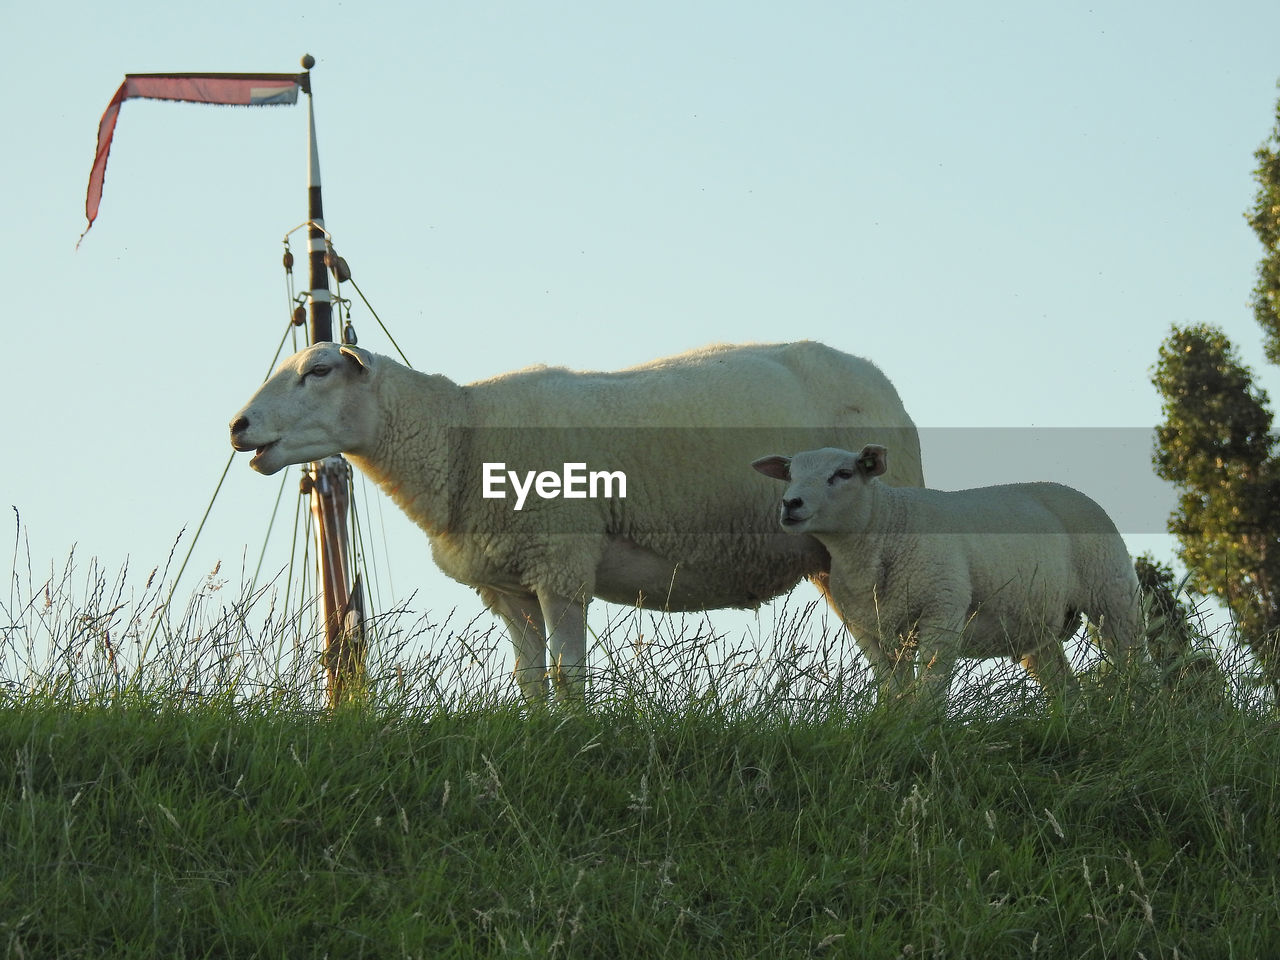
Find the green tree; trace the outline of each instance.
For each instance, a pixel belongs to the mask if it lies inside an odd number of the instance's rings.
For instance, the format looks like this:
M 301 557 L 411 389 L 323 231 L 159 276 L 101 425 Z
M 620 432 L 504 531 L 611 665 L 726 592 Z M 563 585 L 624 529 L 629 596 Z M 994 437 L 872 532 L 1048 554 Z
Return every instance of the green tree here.
M 1148 638 L 1152 657 L 1161 667 L 1192 655 L 1194 651 L 1195 632 L 1191 624 L 1193 612 L 1178 599 L 1173 570 L 1167 565 L 1161 563 L 1149 554 L 1144 553 L 1135 559 L 1135 569 L 1140 587 L 1149 607 L 1150 628 Z
M 1158 428 L 1154 461 L 1158 475 L 1176 484 L 1180 505 L 1169 521 L 1196 592 L 1219 597 L 1234 615 L 1242 641 L 1253 650 L 1267 679 L 1280 700 L 1280 463 L 1266 393 L 1255 386 L 1251 372 L 1238 361 L 1232 344 L 1220 330 L 1209 326 L 1175 327 L 1162 346 L 1152 379 L 1163 400 L 1164 423 Z M 1252 300 L 1267 360 L 1280 365 L 1280 100 L 1269 139 L 1255 152 L 1256 201 L 1245 217 L 1264 248 Z
M 1162 345 L 1152 380 L 1163 399 L 1164 422 L 1157 428 L 1154 462 L 1157 474 L 1179 488 L 1179 504 L 1168 525 L 1180 544 L 1179 555 L 1191 575 L 1193 590 L 1222 599 L 1237 622 L 1241 641 L 1253 649 L 1268 682 L 1280 693 L 1280 502 L 1280 468 L 1272 455 L 1275 440 L 1265 392 L 1255 387 L 1251 372 L 1239 362 L 1224 333 L 1207 325 L 1175 329 Z
M 1147 636 L 1150 653 L 1159 670 L 1164 686 L 1185 696 L 1198 696 L 1206 707 L 1211 697 L 1221 703 L 1229 695 L 1227 678 L 1218 667 L 1215 658 L 1207 651 L 1208 643 L 1200 628 L 1200 610 L 1186 604 L 1177 597 L 1179 589 L 1172 568 L 1156 560 L 1147 553 L 1135 559 L 1135 568 L 1144 599 L 1149 622 Z
M 1263 343 L 1267 358 L 1271 363 L 1280 364 L 1280 100 L 1276 107 L 1276 121 L 1269 139 L 1254 153 L 1258 164 L 1253 174 L 1258 187 L 1253 209 L 1246 217 L 1266 251 L 1258 267 L 1258 279 L 1253 291 L 1253 305 L 1255 316 L 1264 334 Z

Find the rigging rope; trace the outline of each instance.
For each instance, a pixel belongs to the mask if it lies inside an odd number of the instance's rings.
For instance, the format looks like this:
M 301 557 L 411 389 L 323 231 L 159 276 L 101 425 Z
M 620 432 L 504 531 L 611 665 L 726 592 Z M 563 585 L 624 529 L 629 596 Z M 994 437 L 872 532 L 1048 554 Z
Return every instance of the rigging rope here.
M 163 619 L 163 615 L 167 615 L 177 588 L 211 512 L 234 459 L 235 450 L 228 458 L 193 536 L 164 602 L 159 609 L 155 624 L 142 651 L 142 657 L 147 652 Z M 278 345 L 274 356 L 263 379 L 263 383 L 269 377 L 276 364 L 292 326 L 287 328 Z M 254 581 L 255 587 L 257 576 L 256 571 Z
M 288 614 L 288 599 L 290 595 L 297 548 L 300 519 L 304 510 L 302 499 L 300 496 L 295 505 L 294 529 L 291 541 L 289 562 L 287 568 L 287 578 L 283 595 L 285 599 L 285 618 Z M 277 647 L 277 662 L 283 653 L 284 631 L 279 633 L 280 641 Z M 264 552 L 266 546 L 264 540 Z
M 412 367 L 412 365 L 376 311 L 369 302 L 354 279 L 349 279 L 352 285 L 375 319 L 382 330 L 396 350 L 400 357 L 406 365 Z
M 288 479 L 287 473 L 282 475 L 280 485 L 259 556 L 251 582 L 250 591 L 255 590 L 267 550 L 271 534 Z

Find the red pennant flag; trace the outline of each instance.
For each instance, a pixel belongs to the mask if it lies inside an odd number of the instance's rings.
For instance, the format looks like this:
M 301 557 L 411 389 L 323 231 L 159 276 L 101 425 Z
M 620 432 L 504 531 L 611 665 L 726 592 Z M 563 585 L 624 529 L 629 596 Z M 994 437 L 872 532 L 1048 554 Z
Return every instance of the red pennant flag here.
M 106 108 L 100 121 L 96 157 L 90 175 L 86 200 L 86 213 L 88 224 L 80 239 L 84 238 L 97 216 L 102 193 L 108 156 L 119 112 L 124 100 L 137 98 L 248 106 L 296 103 L 305 75 L 291 74 L 128 74 Z

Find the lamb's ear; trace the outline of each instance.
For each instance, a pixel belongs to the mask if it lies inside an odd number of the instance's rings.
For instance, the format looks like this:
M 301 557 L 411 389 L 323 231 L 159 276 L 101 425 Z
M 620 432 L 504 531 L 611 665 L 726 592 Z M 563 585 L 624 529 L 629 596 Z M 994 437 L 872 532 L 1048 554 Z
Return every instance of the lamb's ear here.
M 773 455 L 754 460 L 752 465 L 757 471 L 771 478 L 784 481 L 790 481 L 790 458 L 778 455 Z
M 879 476 L 885 473 L 887 469 L 887 449 L 883 446 L 876 444 L 866 444 L 858 456 L 857 463 L 860 473 L 869 478 Z
M 361 372 L 368 372 L 371 368 L 372 357 L 369 352 L 361 348 L 351 345 L 342 345 L 339 352 L 353 361 L 361 370 Z

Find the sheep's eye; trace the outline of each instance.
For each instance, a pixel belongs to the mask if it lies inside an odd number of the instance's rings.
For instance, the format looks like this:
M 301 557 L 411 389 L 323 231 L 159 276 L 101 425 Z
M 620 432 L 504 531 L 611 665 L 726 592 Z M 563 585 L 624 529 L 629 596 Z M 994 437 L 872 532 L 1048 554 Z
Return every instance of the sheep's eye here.
M 304 373 L 302 377 L 302 382 L 305 383 L 308 377 L 315 377 L 320 378 L 329 374 L 332 368 L 324 364 L 319 364 Z
M 829 479 L 828 483 L 832 486 L 837 478 L 844 480 L 851 479 L 854 475 L 853 471 L 847 468 L 843 468 L 836 471 Z

